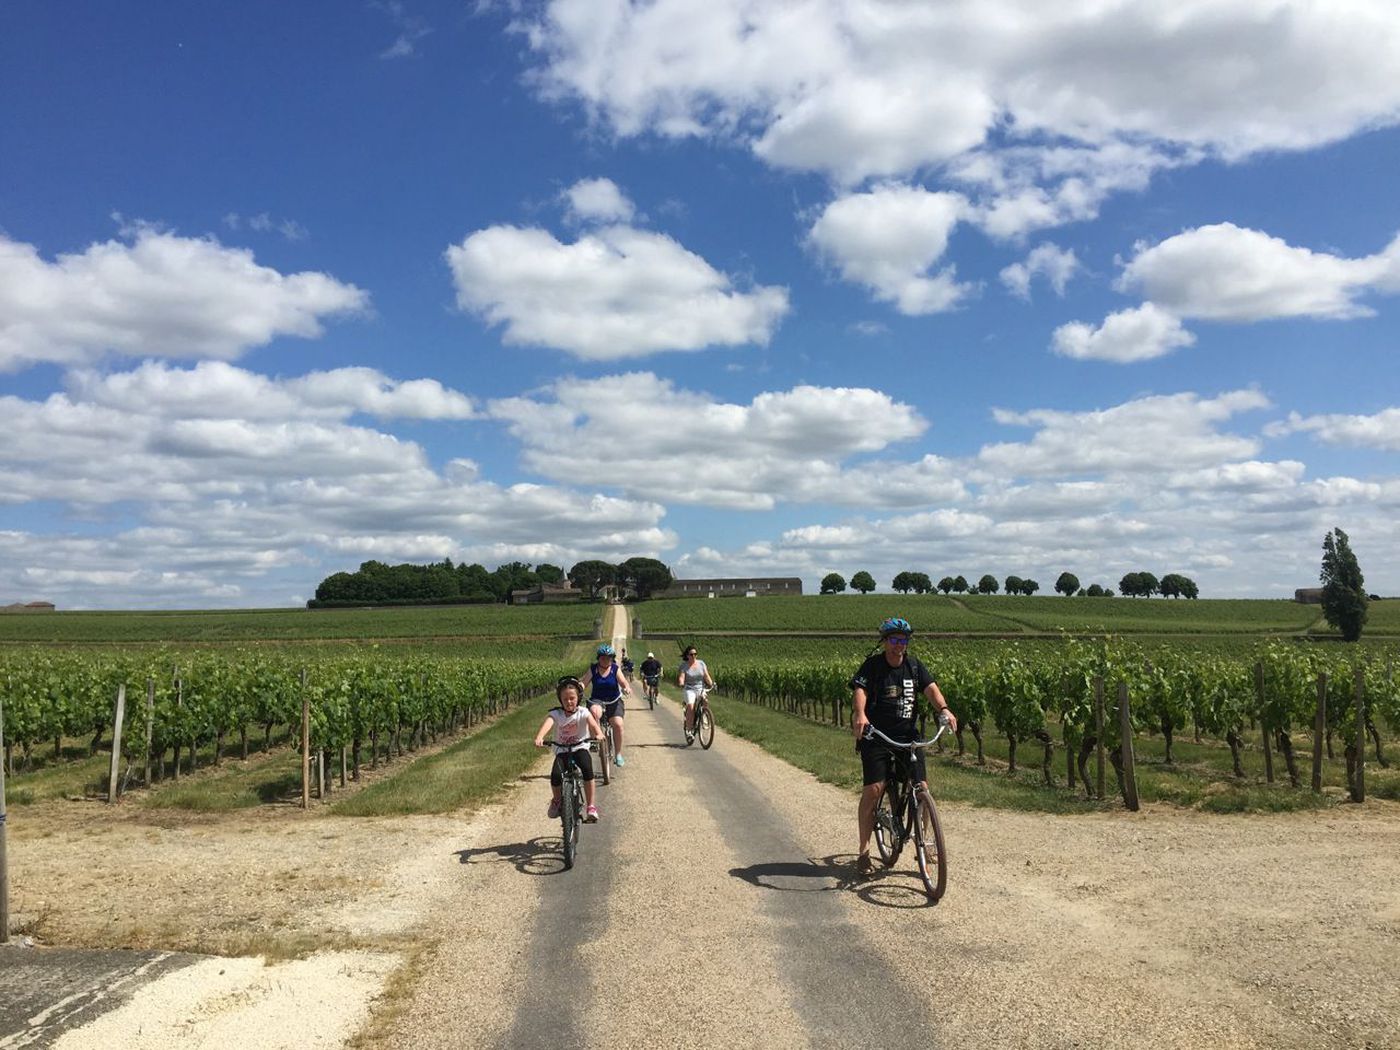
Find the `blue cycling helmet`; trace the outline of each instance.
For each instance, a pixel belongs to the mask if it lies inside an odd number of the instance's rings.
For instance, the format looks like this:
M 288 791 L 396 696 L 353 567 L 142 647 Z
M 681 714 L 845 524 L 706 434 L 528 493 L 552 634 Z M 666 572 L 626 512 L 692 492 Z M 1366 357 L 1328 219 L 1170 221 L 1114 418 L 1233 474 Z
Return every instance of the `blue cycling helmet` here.
M 906 619 L 894 617 L 885 620 L 880 626 L 879 635 L 882 640 L 891 635 L 900 634 L 912 636 L 913 630 L 912 626 Z
M 596 653 L 599 656 L 607 655 L 610 656 L 614 656 L 615 652 L 614 647 L 610 644 L 605 643 L 598 646 Z

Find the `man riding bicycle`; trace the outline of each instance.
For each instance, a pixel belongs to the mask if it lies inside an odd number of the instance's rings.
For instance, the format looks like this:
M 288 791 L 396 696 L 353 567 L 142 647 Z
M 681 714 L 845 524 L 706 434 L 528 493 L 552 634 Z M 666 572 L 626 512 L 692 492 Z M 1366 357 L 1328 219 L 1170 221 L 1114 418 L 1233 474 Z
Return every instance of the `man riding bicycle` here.
M 864 876 L 874 868 L 868 851 L 875 820 L 875 811 L 886 784 L 894 758 L 891 749 L 876 741 L 862 739 L 868 724 L 895 740 L 905 742 L 916 739 L 918 695 L 926 697 L 940 719 L 946 719 L 955 732 L 957 723 L 937 685 L 921 662 L 906 650 L 914 629 L 906 619 L 892 617 L 880 624 L 880 650 L 870 655 L 851 679 L 853 716 L 852 727 L 862 759 L 864 786 L 858 807 L 858 872 Z M 918 783 L 926 788 L 927 776 L 922 752 L 911 756 Z
M 623 727 L 624 705 L 622 697 L 631 691 L 625 674 L 615 661 L 615 651 L 612 645 L 604 643 L 596 648 L 597 661 L 593 663 L 582 681 L 592 689 L 589 700 L 590 710 L 599 723 L 606 717 L 613 727 L 615 753 L 614 764 L 619 767 L 624 766 L 623 750 Z
M 659 681 L 662 671 L 662 665 L 652 652 L 648 652 L 646 658 L 641 665 L 640 670 L 644 681 L 647 698 L 654 700 L 658 695 Z

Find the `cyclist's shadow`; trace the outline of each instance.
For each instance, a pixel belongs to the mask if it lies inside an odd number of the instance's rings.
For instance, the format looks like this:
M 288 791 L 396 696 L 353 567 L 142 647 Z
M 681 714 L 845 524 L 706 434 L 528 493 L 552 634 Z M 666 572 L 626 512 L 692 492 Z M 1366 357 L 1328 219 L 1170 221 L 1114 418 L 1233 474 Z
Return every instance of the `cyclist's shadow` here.
M 770 862 L 730 869 L 729 874 L 762 889 L 790 892 L 852 892 L 867 903 L 882 907 L 906 909 L 931 906 L 916 872 L 885 869 L 878 866 L 870 877 L 860 877 L 855 870 L 855 854 L 837 854 L 819 858 L 809 858 L 804 861 Z
M 561 873 L 564 869 L 561 839 L 557 836 L 540 836 L 525 842 L 467 849 L 455 851 L 460 863 L 464 865 L 508 861 L 522 874 L 543 876 Z

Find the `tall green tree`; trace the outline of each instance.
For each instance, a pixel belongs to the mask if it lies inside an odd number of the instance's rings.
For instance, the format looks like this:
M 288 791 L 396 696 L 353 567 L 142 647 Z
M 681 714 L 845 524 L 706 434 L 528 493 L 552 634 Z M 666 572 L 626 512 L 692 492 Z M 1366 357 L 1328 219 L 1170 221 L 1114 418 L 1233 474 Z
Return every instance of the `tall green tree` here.
M 964 594 L 969 590 L 969 586 L 968 582 L 964 576 L 958 575 L 952 580 L 951 590 L 955 593 Z
M 950 576 L 945 576 L 938 581 L 937 589 L 946 595 L 953 590 L 954 584 L 954 579 Z
M 831 572 L 824 577 L 821 582 L 820 589 L 820 594 L 833 594 L 842 592 L 846 590 L 847 586 L 846 580 L 839 574 L 835 572 Z
M 534 568 L 536 574 L 543 583 L 553 585 L 563 584 L 565 578 L 565 572 L 561 567 L 548 563 L 541 563 Z
M 618 567 L 616 582 L 633 589 L 640 598 L 650 597 L 653 593 L 667 589 L 673 581 L 672 573 L 668 566 L 656 559 L 643 557 L 632 557 L 621 563 Z
M 921 572 L 914 572 L 910 574 L 912 586 L 916 593 L 921 594 L 925 594 L 930 593 L 934 590 L 934 586 L 928 574 Z
M 869 593 L 875 590 L 877 585 L 872 575 L 868 571 L 862 570 L 857 572 L 851 577 L 850 584 L 851 588 L 863 594 Z
M 1067 571 L 1061 573 L 1056 582 L 1055 587 L 1056 592 L 1060 593 L 1066 596 L 1072 596 L 1076 594 L 1080 587 L 1080 582 L 1077 576 Z
M 617 572 L 616 567 L 609 563 L 599 560 L 586 560 L 576 563 L 569 571 L 568 576 L 574 587 L 587 591 L 591 598 L 596 598 L 602 587 L 615 582 Z
M 1021 592 L 1023 595 L 1030 596 L 1040 589 L 1039 582 L 1033 579 L 1027 578 L 1021 581 Z
M 1006 594 L 1011 595 L 1020 594 L 1023 581 L 1019 576 L 1011 575 L 1006 577 L 1004 584 L 1004 590 Z
M 891 583 L 892 589 L 902 594 L 906 594 L 914 589 L 914 573 L 907 571 L 903 571 L 895 576 Z
M 1350 642 L 1358 641 L 1367 618 L 1367 595 L 1364 588 L 1364 578 L 1355 555 L 1351 550 L 1347 534 L 1339 528 L 1334 528 L 1324 539 L 1321 569 L 1321 581 L 1323 585 L 1322 604 L 1324 617 L 1329 624 L 1340 631 L 1344 640 Z
M 994 594 L 999 591 L 1000 585 L 996 578 L 990 574 L 986 574 L 978 581 L 977 590 L 978 594 Z

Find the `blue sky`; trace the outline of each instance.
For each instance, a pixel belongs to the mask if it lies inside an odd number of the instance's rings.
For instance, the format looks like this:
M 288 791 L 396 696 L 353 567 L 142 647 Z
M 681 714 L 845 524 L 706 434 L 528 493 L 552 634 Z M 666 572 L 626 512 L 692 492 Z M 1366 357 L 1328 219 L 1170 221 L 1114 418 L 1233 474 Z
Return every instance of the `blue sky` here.
M 367 560 L 574 561 L 656 555 L 681 575 L 799 574 L 813 590 L 825 573 L 870 570 L 885 590 L 895 572 L 1033 577 L 1048 591 L 1062 570 L 1112 586 L 1128 570 L 1191 575 L 1205 596 L 1282 596 L 1315 581 L 1324 532 L 1346 528 L 1374 591 L 1400 594 L 1397 339 L 1400 286 L 1400 17 L 1388 0 L 1334 5 L 1288 0 L 1105 3 L 677 0 L 462 3 L 400 2 L 212 5 L 12 2 L 0 8 L 0 531 L 0 601 L 49 599 L 66 608 L 269 606 L 304 602 L 322 577 Z

